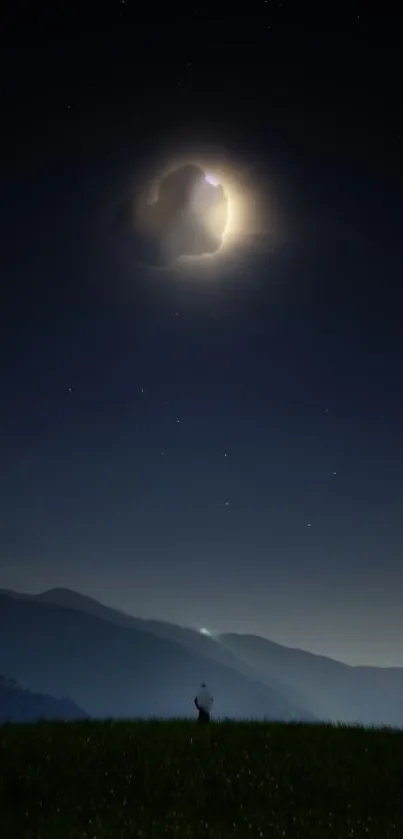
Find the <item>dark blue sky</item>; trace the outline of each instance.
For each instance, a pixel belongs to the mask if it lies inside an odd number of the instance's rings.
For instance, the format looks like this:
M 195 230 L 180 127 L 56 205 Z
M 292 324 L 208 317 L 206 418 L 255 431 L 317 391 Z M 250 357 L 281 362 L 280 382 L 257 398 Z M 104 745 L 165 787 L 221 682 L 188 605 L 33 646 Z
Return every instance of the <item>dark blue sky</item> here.
M 206 53 L 207 22 L 181 38 L 155 30 L 130 42 L 118 27 L 104 41 L 55 39 L 52 49 L 11 41 L 2 88 L 5 128 L 1 140 L 2 220 L 0 338 L 0 586 L 32 591 L 66 585 L 136 614 L 216 629 L 259 632 L 275 640 L 355 662 L 403 665 L 401 604 L 403 531 L 402 264 L 402 111 L 397 84 L 402 61 L 384 32 L 374 50 L 374 30 L 350 18 L 331 34 L 317 32 L 298 40 L 292 22 L 273 20 L 270 48 L 260 24 L 246 36 L 237 22 L 217 30 Z M 249 166 L 274 205 L 284 236 L 272 253 L 252 247 L 215 278 L 149 269 L 135 261 L 138 241 L 119 238 L 110 219 L 128 186 L 135 192 L 143 168 L 173 149 L 173 136 L 181 147 L 215 142 Z

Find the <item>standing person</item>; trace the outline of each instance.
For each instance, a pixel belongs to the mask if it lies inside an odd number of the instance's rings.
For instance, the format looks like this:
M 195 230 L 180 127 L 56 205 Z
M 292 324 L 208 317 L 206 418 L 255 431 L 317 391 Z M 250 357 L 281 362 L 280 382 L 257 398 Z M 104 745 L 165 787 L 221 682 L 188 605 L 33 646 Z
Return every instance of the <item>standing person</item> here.
M 213 704 L 213 698 L 207 688 L 205 683 L 202 683 L 199 691 L 197 695 L 194 700 L 195 705 L 199 713 L 198 722 L 201 723 L 206 723 L 210 722 L 210 717 Z

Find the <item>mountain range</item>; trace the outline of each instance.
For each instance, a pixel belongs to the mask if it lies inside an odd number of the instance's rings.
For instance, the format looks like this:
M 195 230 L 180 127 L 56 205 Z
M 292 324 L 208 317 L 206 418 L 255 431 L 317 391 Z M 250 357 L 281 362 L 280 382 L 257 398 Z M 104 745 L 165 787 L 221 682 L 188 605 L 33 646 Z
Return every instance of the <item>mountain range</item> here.
M 215 716 L 220 717 L 313 721 L 320 720 L 403 727 L 403 668 L 354 667 L 301 650 L 288 648 L 261 637 L 231 633 L 209 636 L 192 629 L 161 621 L 140 619 L 106 606 L 91 598 L 66 589 L 54 589 L 38 595 L 28 595 L 6 590 L 0 591 L 0 671 L 33 691 L 55 697 L 68 697 L 92 717 L 165 717 L 194 715 L 193 698 L 200 682 L 205 680 L 215 696 Z

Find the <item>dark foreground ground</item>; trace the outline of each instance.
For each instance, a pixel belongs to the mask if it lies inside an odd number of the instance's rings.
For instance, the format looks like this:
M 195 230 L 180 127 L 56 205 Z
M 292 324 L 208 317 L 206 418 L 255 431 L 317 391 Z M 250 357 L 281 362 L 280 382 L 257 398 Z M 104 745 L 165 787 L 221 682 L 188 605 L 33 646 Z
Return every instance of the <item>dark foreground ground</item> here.
M 11 725 L 0 728 L 0 838 L 7 839 L 161 839 L 168 836 L 177 839 L 247 839 L 252 836 L 261 839 L 348 837 L 374 839 L 403 839 L 403 732 L 381 731 L 342 727 L 243 723 L 217 723 L 203 729 L 188 721 L 102 723 L 92 722 L 59 724 Z

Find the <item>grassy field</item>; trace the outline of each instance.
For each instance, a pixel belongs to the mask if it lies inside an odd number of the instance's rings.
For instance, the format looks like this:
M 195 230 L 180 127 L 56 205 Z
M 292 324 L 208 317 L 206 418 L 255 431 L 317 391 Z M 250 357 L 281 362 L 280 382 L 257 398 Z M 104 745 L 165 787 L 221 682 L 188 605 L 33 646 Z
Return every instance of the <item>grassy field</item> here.
M 183 721 L 143 722 L 40 724 L 29 726 L 11 725 L 0 728 L 0 839 L 162 839 L 169 836 L 178 839 L 247 839 L 251 837 L 302 839 L 336 837 L 379 839 L 403 839 L 403 732 L 367 730 L 343 727 L 246 723 L 217 723 L 205 728 Z

